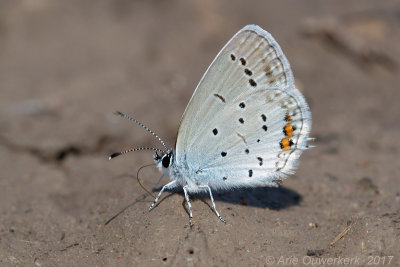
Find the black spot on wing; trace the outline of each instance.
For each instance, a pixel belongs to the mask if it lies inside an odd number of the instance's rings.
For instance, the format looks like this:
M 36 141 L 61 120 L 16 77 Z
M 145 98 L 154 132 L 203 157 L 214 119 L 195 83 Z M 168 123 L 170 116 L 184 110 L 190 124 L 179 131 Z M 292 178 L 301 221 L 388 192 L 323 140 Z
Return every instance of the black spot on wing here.
M 218 131 L 215 127 L 212 131 L 214 135 L 217 135 L 218 133 Z
M 244 71 L 246 75 L 251 76 L 253 74 L 252 71 L 247 68 L 244 70 Z
M 257 86 L 257 83 L 252 79 L 250 79 L 249 82 L 249 84 L 253 87 Z
M 214 96 L 218 98 L 224 103 L 226 102 L 224 97 L 219 94 L 215 93 L 214 92 Z
M 266 122 L 267 118 L 265 114 L 262 114 L 261 117 L 264 122 Z

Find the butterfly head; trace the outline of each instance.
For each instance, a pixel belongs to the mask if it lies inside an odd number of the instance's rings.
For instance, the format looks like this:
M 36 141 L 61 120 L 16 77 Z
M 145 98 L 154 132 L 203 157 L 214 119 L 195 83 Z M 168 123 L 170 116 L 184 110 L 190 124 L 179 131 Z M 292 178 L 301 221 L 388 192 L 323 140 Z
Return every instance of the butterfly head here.
M 164 153 L 163 151 L 161 155 L 159 155 L 156 150 L 156 152 L 154 156 L 154 159 L 157 166 L 158 167 L 161 169 L 166 169 L 170 168 L 173 164 L 174 158 L 174 154 L 173 150 L 169 150 L 165 152 Z

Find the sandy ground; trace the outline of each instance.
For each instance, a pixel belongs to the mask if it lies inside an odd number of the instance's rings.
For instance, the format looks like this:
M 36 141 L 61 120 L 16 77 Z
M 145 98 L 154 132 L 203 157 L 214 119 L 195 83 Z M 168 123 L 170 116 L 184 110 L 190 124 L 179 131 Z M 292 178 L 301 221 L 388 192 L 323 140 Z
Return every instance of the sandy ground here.
M 400 7 L 397 1 L 193 1 L 182 0 L 160 1 L 99 1 L 1 0 L 0 8 L 0 266 L 224 266 L 309 265 L 331 260 L 338 266 L 349 260 L 351 265 L 400 265 L 400 188 L 399 184 L 400 52 Z M 188 215 L 182 205 L 182 193 L 170 194 L 151 212 L 146 211 L 153 198 L 144 192 L 134 177 L 141 166 L 152 162 L 152 152 L 138 153 L 108 161 L 108 153 L 131 147 L 156 145 L 152 137 L 143 130 L 112 114 L 117 109 L 144 121 L 172 146 L 181 115 L 198 81 L 219 50 L 237 30 L 252 22 L 268 30 L 277 39 L 292 65 L 297 84 L 311 106 L 315 148 L 302 155 L 297 173 L 286 180 L 280 189 L 262 188 L 216 194 L 216 205 L 228 223 L 222 224 L 211 210 L 209 198 L 194 198 L 192 202 L 195 219 L 194 227 L 188 227 Z M 142 183 L 150 190 L 160 174 L 155 168 L 146 168 L 141 174 Z M 105 225 L 107 221 L 120 212 L 118 216 Z

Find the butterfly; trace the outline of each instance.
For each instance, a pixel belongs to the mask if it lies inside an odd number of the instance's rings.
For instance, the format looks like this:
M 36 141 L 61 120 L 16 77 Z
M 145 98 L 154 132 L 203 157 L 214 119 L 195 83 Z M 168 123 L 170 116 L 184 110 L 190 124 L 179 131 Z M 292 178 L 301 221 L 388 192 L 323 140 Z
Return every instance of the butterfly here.
M 308 144 L 312 121 L 309 107 L 300 91 L 295 87 L 293 75 L 289 63 L 275 39 L 266 31 L 255 25 L 248 25 L 237 32 L 218 54 L 201 79 L 184 112 L 180 124 L 174 149 L 170 148 L 152 131 L 142 123 L 120 112 L 116 113 L 130 120 L 147 130 L 160 141 L 165 149 L 151 148 L 136 148 L 112 154 L 109 159 L 132 151 L 145 150 L 156 150 L 154 157 L 156 165 L 163 175 L 168 175 L 171 181 L 163 186 L 149 209 L 153 208 L 164 191 L 182 188 L 189 208 L 189 222 L 192 223 L 193 216 L 189 196 L 196 193 L 205 192 L 209 194 L 214 212 L 221 221 L 225 222 L 217 210 L 212 192 L 237 188 L 275 186 L 284 178 L 294 173 L 299 157 L 303 151 L 309 148 Z

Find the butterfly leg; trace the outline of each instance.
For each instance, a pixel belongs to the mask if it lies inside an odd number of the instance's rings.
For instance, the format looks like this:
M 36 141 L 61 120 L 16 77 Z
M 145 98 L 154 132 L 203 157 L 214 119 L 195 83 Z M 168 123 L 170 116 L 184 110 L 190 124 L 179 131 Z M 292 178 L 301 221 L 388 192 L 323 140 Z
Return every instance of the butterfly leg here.
M 192 220 L 193 218 L 191 206 L 188 193 L 187 190 L 187 185 L 183 187 L 184 192 L 186 201 L 188 205 L 189 211 L 189 224 L 192 225 Z
M 201 188 L 205 188 L 209 192 L 210 198 L 212 202 L 212 206 L 214 211 L 218 217 L 222 222 L 226 223 L 226 222 L 220 215 L 216 208 L 214 200 L 211 189 L 208 185 L 205 185 L 201 186 Z
M 175 180 L 171 182 L 163 186 L 163 187 L 157 196 L 154 201 L 151 205 L 149 209 L 149 211 L 153 209 L 154 206 L 158 201 L 161 195 L 165 189 L 169 189 L 174 188 L 176 184 L 176 180 Z

